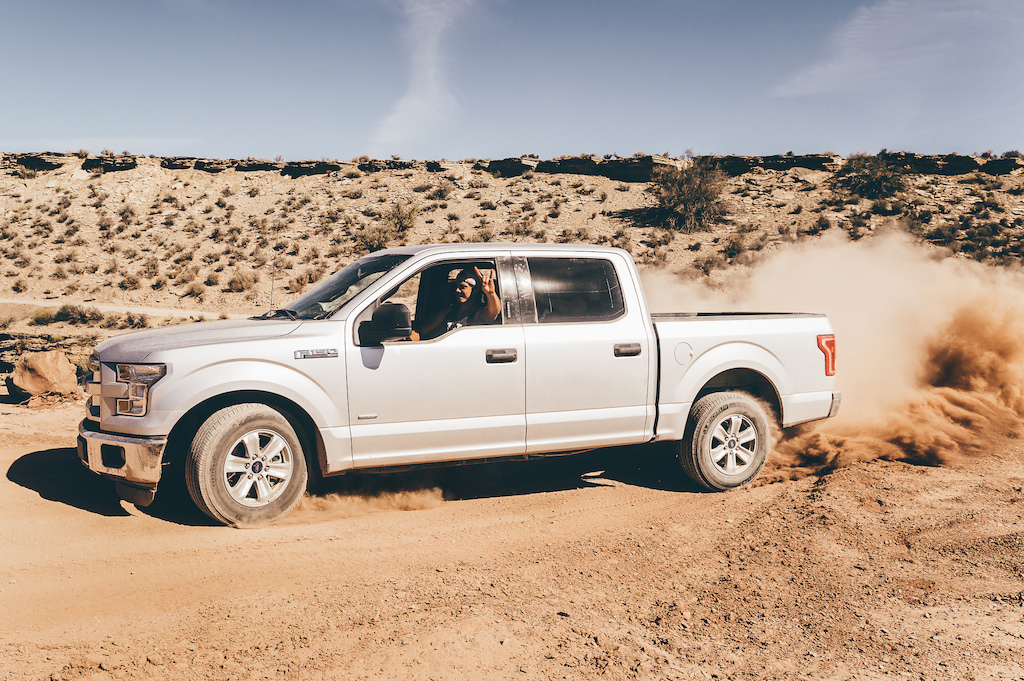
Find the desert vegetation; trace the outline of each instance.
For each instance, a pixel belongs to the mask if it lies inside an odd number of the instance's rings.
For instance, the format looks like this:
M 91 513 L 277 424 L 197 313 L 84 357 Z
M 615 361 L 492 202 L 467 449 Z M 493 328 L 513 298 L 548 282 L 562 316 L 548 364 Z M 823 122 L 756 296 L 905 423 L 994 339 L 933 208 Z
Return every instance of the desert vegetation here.
M 286 300 L 363 254 L 401 244 L 472 241 L 590 242 L 626 248 L 642 265 L 663 266 L 690 276 L 718 276 L 728 267 L 746 264 L 783 243 L 841 229 L 853 239 L 865 238 L 883 228 L 904 229 L 924 242 L 964 257 L 998 263 L 1019 262 L 1024 238 L 1024 184 L 1016 151 L 944 158 L 947 170 L 924 173 L 900 153 L 857 154 L 845 159 L 828 156 L 815 168 L 782 159 L 776 168 L 728 157 L 659 158 L 644 181 L 547 169 L 527 155 L 513 173 L 486 161 L 423 163 L 361 159 L 315 174 L 233 170 L 229 164 L 210 162 L 202 168 L 165 168 L 160 159 L 108 154 L 98 157 L 112 169 L 85 165 L 98 159 L 83 150 L 63 156 L 48 171 L 0 156 L 0 297 L 84 305 L 91 301 L 248 314 Z M 585 168 L 622 158 L 611 154 L 608 159 L 567 157 L 546 163 Z M 986 174 L 988 163 L 1019 165 Z

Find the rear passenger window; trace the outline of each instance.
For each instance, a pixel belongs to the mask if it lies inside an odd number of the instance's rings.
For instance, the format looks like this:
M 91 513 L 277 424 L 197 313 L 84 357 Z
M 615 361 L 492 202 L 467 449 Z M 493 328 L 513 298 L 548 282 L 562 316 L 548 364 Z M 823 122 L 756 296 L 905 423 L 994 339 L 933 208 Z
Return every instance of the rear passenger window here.
M 595 258 L 527 258 L 536 303 L 538 323 L 606 321 L 620 317 L 625 311 L 622 293 L 614 267 L 609 260 Z

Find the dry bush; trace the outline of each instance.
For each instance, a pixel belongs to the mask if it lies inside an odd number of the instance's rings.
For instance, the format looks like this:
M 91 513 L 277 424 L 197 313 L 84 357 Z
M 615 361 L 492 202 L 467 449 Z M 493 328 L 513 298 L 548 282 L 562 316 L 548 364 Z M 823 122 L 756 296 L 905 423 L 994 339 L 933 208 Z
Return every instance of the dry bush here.
M 359 254 L 377 251 L 386 248 L 388 244 L 396 235 L 389 225 L 382 224 L 368 226 L 361 230 L 356 232 L 353 237 L 353 249 Z
M 243 292 L 252 287 L 258 281 L 258 277 L 257 273 L 253 272 L 236 271 L 228 281 L 227 284 L 228 289 L 234 292 Z
M 665 227 L 686 233 L 702 230 L 717 222 L 726 211 L 721 197 L 726 179 L 724 173 L 711 161 L 696 159 L 685 168 L 659 168 L 655 170 L 648 191 L 656 198 L 658 205 L 655 218 Z
M 834 180 L 836 186 L 843 189 L 851 194 L 869 199 L 883 199 L 892 197 L 906 189 L 906 181 L 901 170 L 889 164 L 884 155 L 871 156 L 863 154 L 852 156 L 835 175 Z
M 202 300 L 206 293 L 207 289 L 206 285 L 197 281 L 192 281 L 181 295 L 184 297 L 193 297 Z
M 396 202 L 381 215 L 383 223 L 393 232 L 399 234 L 403 233 L 410 229 L 414 226 L 416 217 L 420 211 L 419 206 L 410 202 Z

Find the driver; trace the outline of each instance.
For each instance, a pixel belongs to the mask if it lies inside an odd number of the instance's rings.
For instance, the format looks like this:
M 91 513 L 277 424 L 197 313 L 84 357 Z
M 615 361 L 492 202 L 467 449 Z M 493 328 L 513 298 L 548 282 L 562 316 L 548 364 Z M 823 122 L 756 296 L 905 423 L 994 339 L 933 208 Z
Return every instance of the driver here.
M 492 270 L 485 274 L 476 266 L 460 271 L 454 282 L 451 302 L 426 322 L 419 326 L 418 333 L 414 331 L 411 340 L 430 339 L 462 326 L 493 323 L 499 316 L 501 309 L 500 299 L 496 293 Z

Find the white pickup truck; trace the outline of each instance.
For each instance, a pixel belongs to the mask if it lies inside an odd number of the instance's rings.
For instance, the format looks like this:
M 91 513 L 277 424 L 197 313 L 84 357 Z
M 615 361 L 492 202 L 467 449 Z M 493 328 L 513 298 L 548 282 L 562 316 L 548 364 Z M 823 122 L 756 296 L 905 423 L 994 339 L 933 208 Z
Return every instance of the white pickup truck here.
M 89 361 L 87 417 L 79 425 L 78 456 L 94 472 L 115 479 L 120 497 L 143 507 L 153 501 L 163 470 L 183 471 L 190 495 L 199 508 L 217 521 L 238 526 L 260 525 L 284 516 L 298 503 L 311 477 L 425 464 L 533 456 L 675 440 L 684 471 L 708 490 L 723 490 L 747 484 L 760 472 L 771 446 L 772 422 L 784 427 L 836 415 L 842 396 L 834 390 L 835 340 L 829 320 L 822 314 L 685 313 L 650 314 L 634 263 L 624 250 L 585 245 L 479 243 L 412 246 L 380 251 L 357 260 L 285 308 L 251 319 L 209 322 L 128 333 L 103 342 Z

